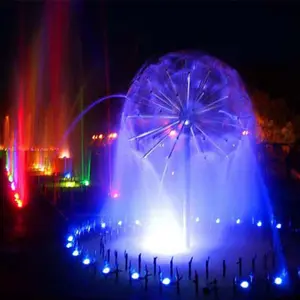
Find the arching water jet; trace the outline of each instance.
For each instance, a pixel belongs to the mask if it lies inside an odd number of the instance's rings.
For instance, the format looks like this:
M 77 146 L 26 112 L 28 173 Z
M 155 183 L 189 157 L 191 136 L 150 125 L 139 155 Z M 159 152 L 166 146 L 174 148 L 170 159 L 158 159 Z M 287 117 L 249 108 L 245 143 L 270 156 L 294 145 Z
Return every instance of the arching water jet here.
M 97 105 L 101 103 L 106 100 L 116 98 L 122 98 L 127 99 L 127 95 L 117 94 L 115 95 L 111 95 L 100 98 L 99 99 L 95 101 L 82 111 L 73 121 L 68 128 L 64 134 L 62 139 L 61 144 L 63 144 L 65 140 L 66 140 L 68 136 L 84 115 L 94 108 Z

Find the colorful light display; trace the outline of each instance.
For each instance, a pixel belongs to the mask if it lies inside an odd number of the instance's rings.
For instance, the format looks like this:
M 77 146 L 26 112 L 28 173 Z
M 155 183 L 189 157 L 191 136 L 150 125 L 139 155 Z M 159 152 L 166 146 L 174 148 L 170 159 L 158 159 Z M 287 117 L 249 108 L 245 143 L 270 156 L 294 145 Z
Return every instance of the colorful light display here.
M 118 136 L 118 134 L 114 132 L 112 133 L 110 133 L 106 135 L 104 134 L 97 134 L 96 136 L 96 134 L 92 136 L 92 140 L 112 140 L 117 138 Z
M 12 79 L 11 99 L 12 105 L 9 116 L 5 116 L 3 148 L 8 152 L 7 160 L 9 176 L 13 178 L 14 184 L 19 196 L 15 199 L 22 199 L 24 205 L 27 201 L 27 190 L 26 175 L 28 171 L 45 175 L 52 175 L 56 170 L 55 161 L 56 157 L 70 158 L 69 148 L 67 139 L 61 144 L 62 137 L 67 128 L 70 119 L 69 110 L 71 96 L 68 81 L 69 66 L 66 53 L 69 32 L 67 28 L 70 20 L 69 14 L 70 6 L 69 2 L 65 1 L 59 5 L 52 5 L 49 1 L 45 5 L 40 27 L 33 37 L 31 41 L 26 40 L 23 30 L 25 19 L 20 16 L 20 33 L 17 58 Z M 61 154 L 58 148 L 62 148 Z
M 6 167 L 6 173 L 10 187 L 12 192 L 12 196 L 11 196 L 14 202 L 18 208 L 22 208 L 24 204 L 24 202 L 22 198 L 20 196 L 19 189 L 17 189 L 14 176 L 13 175 L 9 169 L 10 168 Z

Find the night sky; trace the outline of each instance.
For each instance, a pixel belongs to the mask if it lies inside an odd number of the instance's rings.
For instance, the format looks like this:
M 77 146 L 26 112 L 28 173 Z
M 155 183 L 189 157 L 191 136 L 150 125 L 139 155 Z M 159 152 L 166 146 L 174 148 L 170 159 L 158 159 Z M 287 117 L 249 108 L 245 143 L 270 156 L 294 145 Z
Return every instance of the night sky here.
M 257 1 L 207 1 L 109 1 L 105 3 L 97 1 L 75 1 L 71 2 L 72 16 L 70 30 L 72 36 L 79 36 L 82 44 L 82 58 L 85 77 L 88 77 L 91 98 L 102 96 L 105 91 L 101 88 L 104 76 L 104 33 L 107 33 L 110 72 L 111 92 L 125 92 L 131 79 L 142 64 L 148 59 L 171 51 L 187 49 L 202 50 L 223 60 L 238 70 L 248 85 L 267 91 L 274 97 L 286 98 L 290 106 L 300 109 L 298 92 L 300 59 L 300 12 L 295 2 L 274 3 Z M 22 29 L 28 40 L 37 29 L 42 15 L 42 2 L 19 2 L 9 1 L 0 3 L 0 29 L 1 47 L 0 51 L 1 67 L 1 81 L 0 85 L 1 101 L 1 116 L 7 109 L 11 101 L 6 94 L 10 87 L 11 68 L 16 59 L 20 29 L 20 16 L 23 17 Z M 70 56 L 74 49 L 70 48 Z

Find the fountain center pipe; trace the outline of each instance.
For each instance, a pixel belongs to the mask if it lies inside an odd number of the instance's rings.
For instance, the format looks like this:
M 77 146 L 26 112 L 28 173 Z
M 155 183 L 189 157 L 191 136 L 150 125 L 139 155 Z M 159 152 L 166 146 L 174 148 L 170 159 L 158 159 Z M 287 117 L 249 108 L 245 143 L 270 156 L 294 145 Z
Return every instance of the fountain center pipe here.
M 191 181 L 191 160 L 190 137 L 190 129 L 189 122 L 186 122 L 187 126 L 184 126 L 184 156 L 185 178 L 185 191 L 183 201 L 183 232 L 185 244 L 186 248 L 189 249 L 191 245 L 191 228 L 190 203 Z

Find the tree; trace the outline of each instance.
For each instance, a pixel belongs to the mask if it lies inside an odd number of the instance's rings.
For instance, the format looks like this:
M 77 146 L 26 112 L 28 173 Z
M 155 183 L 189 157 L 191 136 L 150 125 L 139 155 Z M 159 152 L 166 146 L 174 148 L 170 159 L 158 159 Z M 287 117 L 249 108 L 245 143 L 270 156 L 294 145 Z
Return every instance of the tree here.
M 281 135 L 283 143 L 287 144 L 291 144 L 295 142 L 296 138 L 294 132 L 294 128 L 292 122 L 288 121 L 285 126 L 281 129 Z
M 294 126 L 294 129 L 295 139 L 300 140 L 300 114 L 298 114 L 294 116 L 292 122 Z
M 295 120 L 298 123 L 295 131 L 291 116 L 293 116 L 287 105 L 285 99 L 271 99 L 267 93 L 260 91 L 254 91 L 252 95 L 252 99 L 253 107 L 255 113 L 256 119 L 256 138 L 259 143 L 263 142 L 276 143 L 288 143 L 286 144 L 294 143 L 296 137 L 294 132 L 299 132 L 300 122 L 300 117 Z

